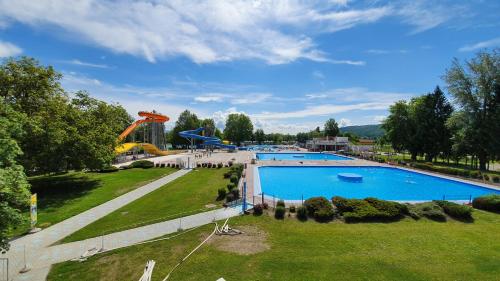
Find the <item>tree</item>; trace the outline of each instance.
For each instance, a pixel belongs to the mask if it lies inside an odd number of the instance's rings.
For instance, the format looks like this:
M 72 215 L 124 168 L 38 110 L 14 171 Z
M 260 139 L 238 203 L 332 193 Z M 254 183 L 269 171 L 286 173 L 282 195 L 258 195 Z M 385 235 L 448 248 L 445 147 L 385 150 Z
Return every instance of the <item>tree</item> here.
M 407 149 L 411 136 L 412 121 L 410 118 L 409 105 L 404 101 L 397 101 L 394 105 L 390 106 L 389 111 L 389 116 L 383 121 L 382 127 L 385 131 L 385 138 L 391 143 L 393 150 L 400 152 Z M 412 154 L 412 159 L 416 161 L 416 154 Z
M 457 104 L 462 115 L 464 128 L 462 141 L 470 145 L 471 153 L 478 157 L 480 170 L 485 170 L 487 162 L 492 159 L 499 157 L 500 151 L 500 49 L 496 49 L 491 52 L 479 52 L 476 57 L 466 62 L 465 67 L 456 59 L 452 62 L 452 66 L 447 70 L 444 78 L 448 85 L 448 89 Z
M 115 156 L 115 148 L 117 144 L 117 135 L 121 133 L 133 120 L 123 107 L 118 104 L 109 104 L 90 97 L 87 92 L 81 91 L 75 94 L 76 98 L 72 99 L 69 112 L 65 118 L 69 124 L 73 124 L 67 143 L 65 145 L 69 150 L 67 162 L 69 163 L 71 168 L 80 168 L 84 167 L 88 169 L 95 170 L 100 169 L 110 164 Z
M 255 132 L 255 140 L 259 145 L 263 143 L 265 140 L 265 136 L 266 138 L 264 131 L 261 129 L 257 129 Z
M 224 135 L 226 138 L 240 146 L 243 141 L 251 139 L 253 132 L 253 125 L 249 117 L 244 114 L 233 113 L 229 115 L 226 122 L 224 131 Z
M 12 227 L 19 224 L 24 220 L 20 211 L 28 206 L 30 193 L 27 179 L 22 166 L 16 163 L 16 159 L 22 152 L 16 140 L 20 138 L 24 135 L 23 129 L 23 123 L 28 121 L 26 115 L 16 112 L 5 102 L 4 98 L 0 98 L 0 219 L 0 251 L 8 250 L 7 232 Z
M 451 134 L 449 129 L 446 125 L 447 120 L 451 115 L 453 108 L 447 100 L 440 88 L 437 86 L 434 92 L 420 97 L 416 99 L 412 102 L 414 118 L 415 133 L 412 138 L 414 145 L 420 147 L 421 152 L 425 153 L 426 161 L 431 162 L 435 157 L 441 153 L 449 155 L 451 148 L 451 141 L 450 143 Z
M 204 127 L 204 135 L 207 136 L 211 137 L 215 135 L 216 129 L 215 123 L 213 119 L 209 118 L 205 119 L 204 118 L 201 122 L 201 127 Z
M 337 122 L 332 117 L 325 122 L 324 129 L 325 136 L 331 137 L 335 137 L 339 134 L 339 130 Z
M 196 114 L 192 113 L 188 110 L 184 110 L 180 115 L 172 131 L 172 141 L 173 145 L 185 145 L 189 143 L 186 139 L 179 136 L 179 132 L 187 130 L 191 130 L 199 128 L 201 124 Z
M 42 66 L 34 59 L 24 57 L 18 60 L 10 59 L 0 66 L 0 95 L 5 103 L 15 111 L 30 117 L 23 124 L 24 135 L 14 136 L 23 153 L 17 157 L 28 173 L 46 173 L 62 171 L 70 169 L 100 169 L 109 164 L 114 157 L 114 150 L 118 134 L 133 120 L 121 106 L 109 104 L 89 97 L 86 92 L 77 92 L 74 99 L 70 99 L 59 83 L 62 76 L 51 67 Z

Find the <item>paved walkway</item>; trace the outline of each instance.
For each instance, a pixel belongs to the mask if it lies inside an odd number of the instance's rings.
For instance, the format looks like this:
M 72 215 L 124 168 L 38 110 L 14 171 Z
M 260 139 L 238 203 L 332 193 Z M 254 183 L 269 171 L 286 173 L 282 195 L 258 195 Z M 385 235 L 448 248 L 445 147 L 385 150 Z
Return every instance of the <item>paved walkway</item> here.
M 145 185 L 125 194 L 93 208 L 47 228 L 35 234 L 27 235 L 12 241 L 10 250 L 5 254 L 0 255 L 1 258 L 5 257 L 9 258 L 9 276 L 14 278 L 14 280 L 18 280 L 16 275 L 23 266 L 23 257 L 25 248 L 29 262 L 37 263 L 37 260 L 43 260 L 41 253 L 46 251 L 47 247 L 76 231 L 141 197 L 190 172 L 190 170 L 180 170 L 162 178 Z M 28 280 L 36 280 L 34 279 L 25 279 Z
M 14 281 L 18 280 L 41 281 L 45 280 L 50 270 L 51 265 L 76 258 L 89 249 L 95 248 L 100 249 L 103 245 L 106 251 L 121 248 L 169 234 L 177 232 L 180 226 L 184 229 L 188 229 L 199 226 L 208 224 L 216 220 L 220 220 L 239 215 L 241 210 L 241 206 L 233 208 L 224 208 L 184 217 L 180 219 L 176 219 L 110 234 L 102 237 L 98 237 L 89 239 L 40 249 L 36 255 L 36 259 L 29 260 L 30 271 L 26 273 L 15 276 Z

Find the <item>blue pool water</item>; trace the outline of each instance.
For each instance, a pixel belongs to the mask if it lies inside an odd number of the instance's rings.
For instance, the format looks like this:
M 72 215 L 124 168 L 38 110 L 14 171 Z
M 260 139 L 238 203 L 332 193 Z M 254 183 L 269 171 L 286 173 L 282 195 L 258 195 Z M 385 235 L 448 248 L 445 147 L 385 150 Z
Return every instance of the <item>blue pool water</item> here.
M 255 189 L 256 195 L 262 191 L 266 195 L 286 200 L 299 200 L 303 197 L 305 199 L 316 196 L 323 196 L 329 199 L 334 196 L 340 196 L 348 198 L 359 198 L 374 197 L 387 200 L 410 201 L 420 201 L 439 200 L 444 198 L 448 200 L 467 200 L 482 195 L 496 193 L 500 195 L 500 191 L 479 186 L 394 168 L 382 167 L 301 167 L 279 166 L 267 166 L 258 168 L 261 190 Z M 362 176 L 362 181 L 350 181 L 339 179 L 338 173 L 350 173 Z
M 333 154 L 323 153 L 317 153 L 289 152 L 284 153 L 257 153 L 256 155 L 258 160 L 293 160 L 297 161 L 308 160 L 352 160 L 351 158 Z

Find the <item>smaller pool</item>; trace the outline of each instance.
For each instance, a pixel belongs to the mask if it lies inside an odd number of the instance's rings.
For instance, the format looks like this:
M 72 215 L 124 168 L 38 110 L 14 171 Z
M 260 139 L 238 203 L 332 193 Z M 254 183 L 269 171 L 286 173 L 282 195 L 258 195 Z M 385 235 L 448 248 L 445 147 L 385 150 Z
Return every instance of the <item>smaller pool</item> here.
M 285 153 L 257 153 L 256 156 L 258 160 L 292 160 L 297 161 L 318 160 L 352 160 L 352 158 L 347 157 L 329 153 L 315 153 L 293 152 L 287 152 Z

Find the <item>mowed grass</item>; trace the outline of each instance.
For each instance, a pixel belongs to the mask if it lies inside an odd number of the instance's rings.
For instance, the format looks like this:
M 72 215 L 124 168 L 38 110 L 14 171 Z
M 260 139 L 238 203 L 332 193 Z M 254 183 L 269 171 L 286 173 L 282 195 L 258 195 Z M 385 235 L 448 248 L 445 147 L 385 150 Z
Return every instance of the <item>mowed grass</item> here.
M 216 280 L 222 276 L 227 280 L 498 280 L 500 273 L 500 215 L 476 210 L 474 223 L 465 223 L 452 220 L 442 223 L 426 220 L 414 221 L 410 219 L 392 223 L 362 223 L 356 224 L 334 223 L 322 224 L 310 221 L 303 223 L 291 218 L 279 221 L 269 216 L 256 217 L 248 216 L 230 219 L 230 225 L 235 228 L 252 225 L 266 232 L 270 250 L 250 255 L 242 255 L 218 250 L 215 245 L 204 245 L 175 271 L 169 280 Z M 138 280 L 147 260 L 156 260 L 152 280 L 162 280 L 171 269 L 212 231 L 214 225 L 208 225 L 172 239 L 117 250 L 94 257 L 84 263 L 66 262 L 52 266 L 48 280 Z
M 72 172 L 59 175 L 47 176 L 38 176 L 29 178 L 32 193 L 37 193 L 38 201 L 38 227 L 44 228 L 64 220 L 94 207 L 146 184 L 176 171 L 175 169 L 169 168 L 161 168 L 139 169 L 134 169 L 122 170 L 111 173 Z M 29 221 L 12 230 L 12 235 L 18 235 L 26 232 L 29 228 Z M 29 213 L 25 212 L 25 217 L 29 218 Z
M 222 203 L 216 201 L 218 188 L 225 188 L 229 182 L 229 179 L 224 179 L 223 174 L 228 171 L 228 168 L 214 169 L 207 169 L 203 168 L 194 170 L 170 183 L 133 202 L 113 212 L 63 239 L 62 242 L 70 242 L 137 227 L 192 214 L 206 210 L 205 205 L 210 204 L 220 205 Z

